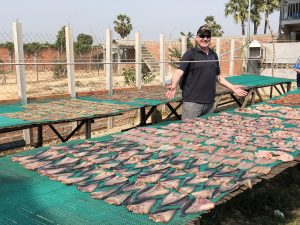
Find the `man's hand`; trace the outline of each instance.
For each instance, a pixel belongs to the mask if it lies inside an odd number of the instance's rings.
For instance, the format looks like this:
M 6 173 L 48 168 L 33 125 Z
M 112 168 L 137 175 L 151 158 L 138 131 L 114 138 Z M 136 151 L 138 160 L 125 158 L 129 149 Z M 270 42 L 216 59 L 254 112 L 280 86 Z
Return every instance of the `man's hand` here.
M 168 87 L 168 91 L 166 92 L 166 96 L 169 100 L 170 99 L 174 98 L 175 94 L 176 94 L 177 88 L 171 85 Z
M 179 84 L 180 79 L 183 75 L 184 71 L 183 71 L 180 69 L 176 69 L 172 77 L 172 79 L 171 83 L 168 88 L 168 91 L 166 93 L 166 97 L 169 99 L 175 98 L 174 97 L 176 93 L 178 84 Z
M 232 91 L 239 96 L 242 97 L 246 96 L 248 93 L 248 92 L 242 89 L 246 87 L 239 85 L 233 85 L 232 87 Z

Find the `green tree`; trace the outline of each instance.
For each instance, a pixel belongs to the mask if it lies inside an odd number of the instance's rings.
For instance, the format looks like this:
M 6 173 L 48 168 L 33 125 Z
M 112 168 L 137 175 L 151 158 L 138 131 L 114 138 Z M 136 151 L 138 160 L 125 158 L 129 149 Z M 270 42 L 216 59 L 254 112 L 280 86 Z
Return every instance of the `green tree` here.
M 82 33 L 77 36 L 77 40 L 74 44 L 74 49 L 77 54 L 79 54 L 80 60 L 83 54 L 91 52 L 91 51 L 93 47 L 93 37 L 90 35 L 84 34 Z M 92 57 L 92 55 L 89 56 Z M 86 65 L 87 67 L 89 66 L 87 65 Z
M 207 16 L 204 21 L 205 21 L 205 22 L 211 30 L 211 32 L 212 36 L 217 37 L 221 37 L 223 34 L 224 33 L 221 26 L 220 25 L 216 23 L 214 16 Z
M 57 36 L 56 37 L 55 47 L 58 49 L 60 54 L 62 54 L 63 50 L 64 52 L 66 48 L 65 31 L 65 26 L 63 26 L 58 32 Z
M 75 53 L 76 52 L 80 54 L 80 55 L 86 53 L 90 52 L 93 46 L 93 39 L 91 35 L 89 35 L 81 33 L 77 36 L 77 40 L 74 44 Z
M 243 35 L 245 35 L 245 21 L 247 20 L 248 16 L 248 0 L 229 0 L 225 5 L 225 16 L 232 15 L 235 23 L 237 24 L 239 23 L 241 24 L 242 34 Z
M 121 37 L 123 39 L 129 35 L 132 30 L 131 19 L 127 15 L 123 14 L 119 14 L 117 17 L 117 18 L 118 19 L 113 22 L 115 25 L 114 29 Z

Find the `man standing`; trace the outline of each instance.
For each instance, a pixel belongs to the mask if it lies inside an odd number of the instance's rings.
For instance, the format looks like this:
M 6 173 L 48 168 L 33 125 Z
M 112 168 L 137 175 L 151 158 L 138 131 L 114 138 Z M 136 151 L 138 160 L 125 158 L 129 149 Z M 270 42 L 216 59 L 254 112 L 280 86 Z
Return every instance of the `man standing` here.
M 211 42 L 211 31 L 207 25 L 202 25 L 197 32 L 196 39 L 197 47 L 194 48 L 188 51 L 182 56 L 180 65 L 179 66 L 174 73 L 172 77 L 172 82 L 166 94 L 166 98 L 173 98 L 176 93 L 178 84 L 181 80 L 183 106 L 182 120 L 195 118 L 196 117 L 212 112 L 214 99 L 216 92 L 216 81 L 232 90 L 236 94 L 239 96 L 246 96 L 247 92 L 238 85 L 234 85 L 228 82 L 225 78 L 220 75 L 220 68 L 217 55 L 209 46 Z

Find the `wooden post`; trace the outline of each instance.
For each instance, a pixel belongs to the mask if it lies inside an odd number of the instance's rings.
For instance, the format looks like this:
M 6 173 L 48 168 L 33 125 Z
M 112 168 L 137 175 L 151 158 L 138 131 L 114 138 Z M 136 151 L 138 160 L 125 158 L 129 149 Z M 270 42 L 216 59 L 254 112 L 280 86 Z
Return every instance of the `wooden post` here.
M 230 59 L 230 64 L 229 71 L 229 75 L 233 75 L 234 73 L 234 63 L 235 47 L 235 40 L 233 39 L 231 39 L 231 44 Z
M 161 81 L 162 85 L 165 85 L 165 62 L 164 64 L 165 60 L 165 50 L 164 35 L 162 34 L 160 34 L 160 83 Z
M 14 47 L 15 55 L 16 69 L 17 79 L 18 95 L 20 99 L 22 104 L 27 104 L 26 82 L 25 68 L 24 61 L 23 37 L 22 28 L 22 24 L 17 21 L 13 23 L 13 29 Z M 24 139 L 26 144 L 30 144 L 30 140 L 32 139 L 30 136 L 30 131 L 31 130 L 27 129 L 23 131 L 23 133 Z
M 65 27 L 65 31 L 66 47 L 67 66 L 68 84 L 69 93 L 71 97 L 71 98 L 75 99 L 76 97 L 75 77 L 75 73 L 74 56 L 74 52 L 73 41 L 72 30 L 70 26 L 71 25 L 69 25 Z
M 136 78 L 135 76 L 136 83 L 136 87 L 139 89 L 141 89 L 142 80 L 141 79 L 141 70 L 142 66 L 141 61 L 141 37 L 139 32 L 136 32 L 135 37 L 135 72 Z

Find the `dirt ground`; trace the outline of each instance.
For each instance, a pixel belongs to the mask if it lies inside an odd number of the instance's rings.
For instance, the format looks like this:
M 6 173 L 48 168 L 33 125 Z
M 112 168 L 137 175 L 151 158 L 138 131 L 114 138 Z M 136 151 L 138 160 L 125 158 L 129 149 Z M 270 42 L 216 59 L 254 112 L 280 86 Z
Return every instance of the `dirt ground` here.
M 68 92 L 68 82 L 67 78 L 63 78 L 57 79 L 53 78 L 53 71 L 41 71 L 37 73 L 36 71 L 26 71 L 26 83 L 27 97 L 50 96 L 48 95 L 67 94 Z M 76 81 L 76 92 L 87 91 L 106 90 L 106 78 L 105 74 L 103 70 L 87 71 L 82 70 L 80 71 L 75 71 Z M 5 74 L 0 74 L 0 100 L 14 99 L 18 98 L 17 78 L 15 73 L 7 73 Z M 113 79 L 113 87 L 116 88 L 124 87 L 124 77 L 121 75 L 117 75 L 114 72 Z M 159 83 L 158 76 L 155 81 L 152 82 L 153 85 Z
M 219 206 L 209 213 L 204 215 L 202 219 L 202 225 L 284 225 L 300 225 L 300 167 L 299 163 L 296 167 L 288 169 L 270 180 L 265 180 L 255 186 L 251 189 L 240 194 L 226 203 Z M 276 210 L 280 211 L 283 214 L 276 213 Z

